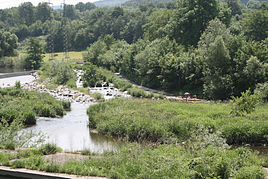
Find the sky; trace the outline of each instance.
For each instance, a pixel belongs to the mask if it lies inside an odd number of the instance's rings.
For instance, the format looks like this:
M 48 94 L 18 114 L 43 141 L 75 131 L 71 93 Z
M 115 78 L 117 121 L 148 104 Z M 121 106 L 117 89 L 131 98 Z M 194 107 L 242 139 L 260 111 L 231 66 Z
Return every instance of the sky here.
M 39 4 L 37 3 L 44 2 L 48 2 L 49 0 L 0 0 L 0 9 L 8 8 L 12 7 L 16 7 L 20 5 L 21 3 L 26 2 L 32 2 L 32 4 L 36 6 L 37 5 Z M 68 4 L 76 4 L 80 2 L 86 3 L 87 2 L 94 2 L 98 0 L 65 0 L 65 3 Z M 55 5 L 59 5 L 64 2 L 63 1 L 63 0 L 50 0 L 51 3 L 53 3 L 54 7 Z

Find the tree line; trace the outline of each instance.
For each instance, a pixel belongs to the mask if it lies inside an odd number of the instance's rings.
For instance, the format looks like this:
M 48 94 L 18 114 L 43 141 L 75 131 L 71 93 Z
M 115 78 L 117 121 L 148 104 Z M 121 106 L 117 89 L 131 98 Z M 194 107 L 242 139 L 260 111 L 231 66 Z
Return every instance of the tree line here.
M 20 41 L 26 38 L 37 36 L 43 36 L 46 41 L 46 51 L 63 51 L 67 44 L 68 50 L 82 50 L 89 46 L 85 59 L 95 65 L 100 66 L 119 72 L 137 83 L 150 87 L 174 92 L 188 90 L 194 91 L 211 99 L 226 99 L 233 95 L 237 96 L 248 88 L 255 89 L 258 83 L 265 83 L 268 79 L 267 65 L 268 53 L 267 49 L 268 9 L 268 3 L 252 0 L 243 3 L 238 0 L 209 0 L 205 1 L 193 0 L 179 0 L 174 3 L 168 3 L 164 6 L 158 6 L 151 3 L 138 5 L 134 8 L 126 7 L 106 7 L 98 8 L 92 3 L 79 3 L 75 6 L 67 4 L 63 10 L 53 10 L 45 3 L 40 3 L 36 8 L 29 3 L 23 3 L 17 8 L 5 9 L 0 11 L 0 23 L 3 31 L 9 31 L 11 36 L 16 35 Z

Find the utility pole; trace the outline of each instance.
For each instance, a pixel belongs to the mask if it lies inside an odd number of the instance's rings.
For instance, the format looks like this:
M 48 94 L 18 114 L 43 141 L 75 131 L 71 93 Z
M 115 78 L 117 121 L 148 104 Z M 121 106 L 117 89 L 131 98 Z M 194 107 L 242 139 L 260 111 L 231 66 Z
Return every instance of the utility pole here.
M 49 45 L 50 59 L 53 59 L 54 57 L 54 47 L 53 32 L 53 28 L 49 28 L 49 30 L 48 41 Z M 49 5 L 47 6 L 51 6 L 50 9 L 50 14 L 52 13 L 53 7 L 53 3 L 50 2 L 50 0 L 48 0 L 47 4 Z M 52 23 L 52 16 L 50 16 L 50 23 Z
M 67 59 L 69 58 L 69 52 L 68 54 L 69 44 L 68 31 L 67 26 L 67 22 L 66 9 L 66 5 L 65 0 L 63 0 L 63 15 L 62 20 L 63 30 L 64 46 L 64 58 Z

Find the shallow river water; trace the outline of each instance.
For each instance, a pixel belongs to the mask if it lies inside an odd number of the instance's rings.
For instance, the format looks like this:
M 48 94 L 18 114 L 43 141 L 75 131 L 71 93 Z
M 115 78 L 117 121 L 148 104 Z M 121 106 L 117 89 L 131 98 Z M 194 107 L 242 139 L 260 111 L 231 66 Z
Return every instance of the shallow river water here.
M 60 147 L 65 151 L 73 151 L 88 150 L 92 152 L 99 153 L 106 151 L 117 151 L 121 143 L 112 138 L 93 133 L 90 133 L 90 130 L 87 125 L 88 123 L 88 117 L 86 113 L 86 110 L 90 104 L 72 103 L 71 106 L 71 111 L 61 118 L 39 118 L 36 125 L 31 127 L 27 128 L 27 130 L 32 130 L 37 132 L 41 132 L 47 136 L 46 143 L 53 143 Z
M 65 151 L 73 151 L 88 150 L 95 153 L 102 153 L 105 151 L 117 151 L 121 144 L 113 138 L 105 136 L 100 135 L 95 133 L 91 133 L 88 127 L 88 117 L 86 111 L 89 106 L 94 103 L 81 104 L 83 103 L 71 103 L 71 111 L 69 112 L 61 118 L 41 118 L 37 119 L 37 124 L 31 127 L 24 129 L 29 131 L 40 132 L 46 136 L 46 140 L 45 143 L 51 143 L 55 144 L 60 147 Z M 14 86 L 16 81 L 20 81 L 21 84 L 33 82 L 36 79 L 32 76 L 28 75 L 24 76 L 0 79 L 0 87 L 9 87 Z

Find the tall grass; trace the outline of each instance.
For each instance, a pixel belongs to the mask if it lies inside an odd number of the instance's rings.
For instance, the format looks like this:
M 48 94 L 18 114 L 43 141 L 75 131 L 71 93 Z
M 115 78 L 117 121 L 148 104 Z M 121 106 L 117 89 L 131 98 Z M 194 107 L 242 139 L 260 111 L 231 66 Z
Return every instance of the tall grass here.
M 89 121 L 90 127 L 95 128 L 102 134 L 125 138 L 131 141 L 138 141 L 136 142 L 148 141 L 162 143 L 170 141 L 185 141 L 197 130 L 202 126 L 203 126 L 211 132 L 213 133 L 217 131 L 221 132 L 228 144 L 235 144 L 239 145 L 246 144 L 253 144 L 258 145 L 268 143 L 268 116 L 267 112 L 268 108 L 267 104 L 258 106 L 255 112 L 249 115 L 242 117 L 233 117 L 229 115 L 232 106 L 228 104 L 191 104 L 166 101 L 162 100 L 158 101 L 148 100 L 139 100 L 115 99 L 101 104 L 90 106 L 88 110 Z
M 265 174 L 255 153 L 250 152 L 248 149 L 240 148 L 233 150 L 219 150 L 217 147 L 211 146 L 195 152 L 191 152 L 183 147 L 174 145 L 165 145 L 154 147 L 146 146 L 142 146 L 135 144 L 128 144 L 118 153 L 109 153 L 101 155 L 97 157 L 91 156 L 88 160 L 82 161 L 70 161 L 63 164 L 54 163 L 44 160 L 38 150 L 33 150 L 26 152 L 17 154 L 13 156 L 0 153 L 0 165 L 9 165 L 14 168 L 22 167 L 30 169 L 40 170 L 87 176 L 103 176 L 111 178 L 194 178 L 250 178 L 263 179 Z M 19 158 L 19 160 L 14 160 L 14 158 Z

